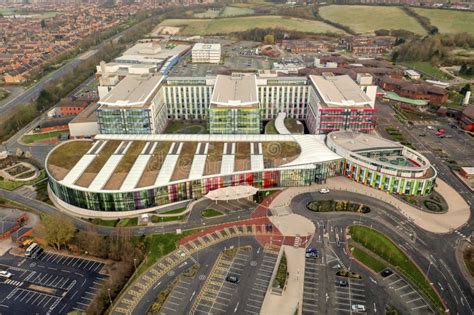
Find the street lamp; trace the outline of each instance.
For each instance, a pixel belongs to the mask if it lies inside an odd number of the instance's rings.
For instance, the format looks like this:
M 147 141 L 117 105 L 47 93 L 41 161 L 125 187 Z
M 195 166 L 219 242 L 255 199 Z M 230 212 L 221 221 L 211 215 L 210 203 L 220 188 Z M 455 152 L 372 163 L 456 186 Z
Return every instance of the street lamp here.
M 429 276 L 430 268 L 433 263 L 434 262 L 430 261 L 427 271 L 427 279 Z
M 135 271 L 137 269 L 136 262 L 137 259 L 135 258 L 133 259 L 134 263 Z

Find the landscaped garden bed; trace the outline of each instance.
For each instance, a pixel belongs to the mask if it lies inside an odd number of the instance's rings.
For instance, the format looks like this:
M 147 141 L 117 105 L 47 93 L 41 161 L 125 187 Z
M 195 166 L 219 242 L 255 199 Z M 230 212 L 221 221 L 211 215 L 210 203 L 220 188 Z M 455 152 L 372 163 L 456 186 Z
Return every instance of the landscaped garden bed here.
M 278 266 L 277 272 L 272 285 L 274 288 L 278 288 L 282 289 L 285 286 L 288 275 L 286 254 L 283 250 L 283 253 Z
M 361 204 L 348 201 L 328 200 L 316 200 L 307 204 L 307 208 L 312 211 L 319 212 L 335 212 L 342 211 L 351 212 L 364 213 L 368 213 L 372 210 L 368 206 Z

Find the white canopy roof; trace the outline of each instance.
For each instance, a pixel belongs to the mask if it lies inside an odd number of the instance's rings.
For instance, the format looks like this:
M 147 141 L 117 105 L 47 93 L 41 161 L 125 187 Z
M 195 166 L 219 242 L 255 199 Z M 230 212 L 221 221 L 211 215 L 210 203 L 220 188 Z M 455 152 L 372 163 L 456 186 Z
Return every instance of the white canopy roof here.
M 258 189 L 252 186 L 247 186 L 242 185 L 240 186 L 231 186 L 211 191 L 206 195 L 207 198 L 215 201 L 232 200 L 244 198 L 254 195 L 258 190 Z

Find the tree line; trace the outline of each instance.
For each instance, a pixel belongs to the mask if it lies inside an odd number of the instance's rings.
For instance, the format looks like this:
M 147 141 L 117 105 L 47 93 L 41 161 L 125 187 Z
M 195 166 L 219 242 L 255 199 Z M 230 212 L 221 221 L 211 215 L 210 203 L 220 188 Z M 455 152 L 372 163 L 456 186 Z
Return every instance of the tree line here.
M 37 225 L 34 230 L 34 234 L 37 238 L 45 240 L 47 244 L 57 250 L 65 250 L 76 255 L 84 255 L 92 256 L 103 259 L 111 260 L 112 264 L 106 265 L 109 277 L 95 296 L 85 313 L 95 315 L 104 314 L 107 309 L 110 305 L 110 301 L 116 297 L 133 274 L 136 267 L 143 261 L 144 255 L 144 246 L 143 241 L 131 236 L 130 232 L 124 229 L 117 229 L 113 235 L 107 236 L 100 235 L 92 229 L 88 231 L 78 231 L 70 221 L 64 217 L 41 215 L 41 225 Z

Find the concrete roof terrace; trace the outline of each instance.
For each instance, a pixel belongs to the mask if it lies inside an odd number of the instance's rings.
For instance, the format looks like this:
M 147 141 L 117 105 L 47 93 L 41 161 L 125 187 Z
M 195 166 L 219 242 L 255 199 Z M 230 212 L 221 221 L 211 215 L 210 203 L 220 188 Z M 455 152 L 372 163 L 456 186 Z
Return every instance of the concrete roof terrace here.
M 258 104 L 258 98 L 256 76 L 255 74 L 248 74 L 237 73 L 230 75 L 219 75 L 217 76 L 211 100 L 211 105 L 224 106 L 249 106 Z
M 162 134 L 160 135 L 99 135 L 93 140 L 72 140 L 59 145 L 49 154 L 46 162 L 48 174 L 63 185 L 84 191 L 134 191 L 149 187 L 157 187 L 180 182 L 218 176 L 271 170 L 311 168 L 317 163 L 341 159 L 341 157 L 327 148 L 324 142 L 324 136 L 314 135 L 188 135 Z
M 157 92 L 159 86 L 164 78 L 164 77 L 158 74 L 153 75 L 128 75 L 122 80 L 102 99 L 97 103 L 101 105 L 121 107 L 138 106 L 145 106 Z

